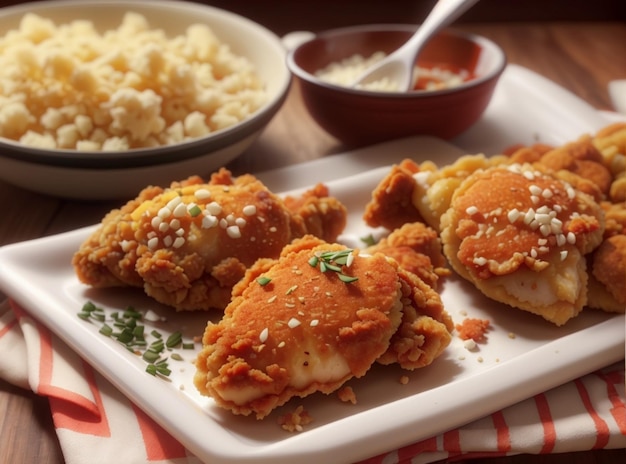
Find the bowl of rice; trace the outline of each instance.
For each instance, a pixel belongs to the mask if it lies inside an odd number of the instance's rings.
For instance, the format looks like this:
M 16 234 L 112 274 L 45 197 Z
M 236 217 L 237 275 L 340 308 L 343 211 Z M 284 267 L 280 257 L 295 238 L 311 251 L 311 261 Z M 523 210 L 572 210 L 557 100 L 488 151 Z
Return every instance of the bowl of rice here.
M 17 186 L 55 196 L 85 199 L 107 199 L 132 197 L 146 185 L 165 185 L 192 175 L 207 176 L 248 149 L 282 105 L 291 82 L 291 75 L 285 64 L 285 48 L 278 37 L 262 26 L 237 14 L 202 4 L 182 1 L 61 0 L 26 3 L 0 9 L 0 178 Z
M 506 63 L 506 55 L 497 44 L 483 37 L 446 28 L 433 37 L 418 56 L 414 73 L 414 85 L 411 91 L 401 91 L 389 80 L 383 79 L 363 87 L 353 87 L 352 83 L 371 65 L 397 49 L 411 37 L 417 26 L 395 24 L 354 26 L 321 32 L 291 47 L 287 59 L 288 66 L 300 88 L 304 103 L 314 120 L 328 133 L 349 146 L 365 145 L 413 135 L 428 135 L 444 139 L 451 139 L 466 130 L 478 120 L 488 105 Z

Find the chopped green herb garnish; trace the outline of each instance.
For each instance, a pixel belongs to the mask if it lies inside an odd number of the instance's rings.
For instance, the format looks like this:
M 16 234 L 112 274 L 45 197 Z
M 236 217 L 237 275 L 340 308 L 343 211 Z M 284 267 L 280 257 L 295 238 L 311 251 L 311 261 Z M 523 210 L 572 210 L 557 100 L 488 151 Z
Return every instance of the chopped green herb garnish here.
M 150 349 L 149 349 L 144 352 L 142 356 L 145 361 L 151 363 L 155 363 L 160 357 L 160 353 L 154 350 Z
M 361 237 L 361 241 L 367 246 L 372 246 L 376 244 L 376 241 L 373 235 L 371 234 L 368 235 L 364 237 Z
M 358 277 L 355 277 L 344 274 L 343 267 L 350 267 L 353 259 L 353 249 L 346 249 L 342 250 L 317 253 L 307 261 L 313 267 L 319 266 L 320 271 L 323 273 L 330 271 L 337 273 L 339 277 L 343 282 L 348 283 L 354 282 L 358 280 Z
M 271 282 L 271 279 L 267 277 L 263 276 L 261 276 L 256 279 L 259 284 L 259 285 L 264 286 Z
M 111 336 L 113 332 L 113 329 L 107 324 L 103 324 L 103 325 L 98 332 L 106 336 Z
M 197 215 L 201 214 L 201 208 L 197 205 L 193 205 L 188 211 L 191 216 L 194 217 L 199 216 Z
M 165 341 L 162 334 L 158 330 L 153 330 L 147 335 L 143 321 L 143 313 L 130 306 L 123 311 L 115 311 L 107 314 L 104 309 L 97 306 L 92 302 L 86 302 L 77 314 L 79 318 L 91 323 L 100 323 L 99 333 L 116 340 L 130 352 L 142 356 L 143 360 L 148 363 L 145 371 L 153 375 L 169 376 L 171 372 L 167 362 L 168 358 L 163 356 L 164 352 L 170 352 L 177 348 L 188 349 L 194 349 L 196 345 L 192 342 L 184 342 L 181 331 L 172 332 Z M 169 357 L 178 361 L 182 361 L 184 357 L 173 351 Z M 148 343 L 146 336 L 152 337 L 152 341 Z
M 173 332 L 168 338 L 166 342 L 166 346 L 169 348 L 173 348 L 179 345 L 182 341 L 182 334 L 179 332 Z

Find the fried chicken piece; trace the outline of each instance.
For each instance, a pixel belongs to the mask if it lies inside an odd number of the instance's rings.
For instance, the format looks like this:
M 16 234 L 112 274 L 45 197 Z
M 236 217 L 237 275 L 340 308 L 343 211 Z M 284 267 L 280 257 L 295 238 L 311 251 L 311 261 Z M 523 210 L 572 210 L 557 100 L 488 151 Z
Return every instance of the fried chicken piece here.
M 537 162 L 539 164 L 555 172 L 564 171 L 577 175 L 593 183 L 601 193 L 603 197 L 607 197 L 613 178 L 609 169 L 605 166 L 602 154 L 594 145 L 591 136 L 587 135 L 583 135 L 578 140 L 562 145 L 543 154 Z M 567 179 L 568 182 L 572 183 L 571 179 Z M 598 201 L 604 198 L 597 198 Z
M 233 298 L 219 323 L 208 322 L 203 338 L 203 348 L 197 359 L 197 370 L 194 381 L 201 394 L 212 396 L 218 405 L 240 415 L 254 414 L 259 420 L 293 397 L 303 397 L 315 392 L 330 393 L 337 390 L 350 378 L 363 376 L 379 358 L 384 357 L 385 362 L 399 362 L 404 367 L 411 369 L 431 362 L 449 344 L 451 324 L 436 293 L 416 277 L 399 268 L 397 262 L 380 254 L 368 255 L 306 235 L 285 247 L 278 259 L 260 259 L 233 289 Z M 327 262 L 325 252 L 343 252 L 345 262 L 337 263 L 342 272 L 322 271 L 319 262 Z M 359 279 L 351 282 L 340 280 L 344 275 Z
M 603 210 L 591 197 L 547 172 L 540 172 L 535 166 L 517 165 L 497 166 L 471 174 L 454 193 L 450 207 L 441 220 L 444 253 L 455 270 L 488 297 L 509 305 L 541 316 L 559 326 L 576 316 L 587 302 L 587 272 L 584 257 L 602 243 L 604 228 Z
M 482 154 L 475 155 L 464 155 L 452 164 L 438 168 L 437 166 L 424 163 L 420 164 L 421 172 L 415 175 L 416 187 L 413 191 L 412 202 L 419 211 L 427 224 L 435 230 L 440 231 L 440 218 L 447 210 L 455 191 L 466 177 L 474 172 L 499 164 L 508 163 L 508 157 L 501 155 L 489 158 Z
M 406 224 L 391 232 L 389 236 L 383 238 L 376 244 L 366 249 L 369 254 L 379 252 L 396 259 L 402 268 L 416 275 L 435 290 L 440 277 L 447 276 L 450 272 L 447 267 L 447 261 L 443 254 L 440 240 L 436 231 L 421 222 Z
M 319 183 L 311 189 L 305 192 L 299 197 L 288 196 L 284 198 L 285 205 L 292 213 L 297 214 L 303 219 L 307 233 L 318 237 L 325 241 L 334 242 L 343 231 L 346 225 L 347 219 L 347 210 L 344 205 L 335 198 L 330 196 L 328 187 L 324 184 Z
M 393 165 L 390 171 L 378 185 L 372 193 L 372 198 L 366 206 L 363 218 L 366 224 L 372 227 L 384 227 L 390 230 L 396 229 L 407 223 L 424 222 L 419 210 L 412 203 L 413 193 L 416 183 L 414 176 L 420 170 L 418 165 L 410 159 L 405 159 L 398 165 Z
M 617 312 L 624 313 L 626 310 L 626 235 L 618 234 L 605 239 L 601 245 L 594 252 L 591 260 L 592 272 L 592 276 L 598 283 L 600 287 L 594 287 L 589 299 L 589 306 L 611 312 Z
M 147 294 L 160 302 L 180 310 L 224 308 L 230 300 L 232 288 L 244 275 L 246 268 L 262 257 L 277 257 L 285 245 L 309 232 L 308 227 L 327 238 L 334 239 L 346 222 L 346 209 L 338 201 L 325 197 L 317 197 L 317 193 L 328 193 L 323 187 L 317 187 L 306 195 L 306 214 L 291 210 L 281 198 L 271 192 L 252 175 L 244 175 L 234 178 L 228 170 L 223 169 L 213 174 L 207 184 L 197 176 L 172 184 L 170 188 L 149 187 L 121 208 L 110 213 L 104 218 L 101 225 L 81 246 L 72 259 L 76 273 L 82 282 L 95 287 L 126 286 L 142 287 Z

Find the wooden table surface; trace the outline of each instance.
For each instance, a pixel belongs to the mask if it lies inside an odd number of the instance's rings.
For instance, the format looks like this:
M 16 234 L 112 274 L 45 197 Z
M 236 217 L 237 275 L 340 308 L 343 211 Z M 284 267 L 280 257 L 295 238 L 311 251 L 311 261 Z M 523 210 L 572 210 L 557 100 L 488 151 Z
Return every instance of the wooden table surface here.
M 569 90 L 599 109 L 612 110 L 606 86 L 613 79 L 626 78 L 626 24 L 622 22 L 514 22 L 510 23 L 483 23 L 459 24 L 458 28 L 487 36 L 502 46 L 508 55 L 509 62 L 521 65 L 541 74 Z M 293 86 L 284 106 L 257 142 L 243 155 L 229 166 L 235 173 L 252 172 L 301 162 L 343 151 L 350 148 L 340 144 L 317 127 L 303 108 L 297 86 Z M 8 244 L 62 232 L 99 222 L 104 213 L 118 204 L 109 202 L 95 203 L 63 200 L 34 193 L 0 182 L 0 209 L 2 216 L 0 223 L 0 245 Z M 47 400 L 0 380 L 0 463 L 21 463 L 57 464 L 64 462 L 52 424 Z M 522 455 L 508 458 L 495 458 L 482 461 L 492 464 L 507 463 L 605 463 L 624 462 L 625 450 L 614 450 L 543 456 Z M 5 295 L 0 294 L 0 300 L 5 299 Z

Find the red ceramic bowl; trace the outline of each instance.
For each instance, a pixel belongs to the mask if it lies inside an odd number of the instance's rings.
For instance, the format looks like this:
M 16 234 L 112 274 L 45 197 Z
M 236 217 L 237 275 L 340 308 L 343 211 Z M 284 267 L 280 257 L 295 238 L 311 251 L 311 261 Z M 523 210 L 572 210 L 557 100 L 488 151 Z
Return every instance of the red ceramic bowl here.
M 379 50 L 389 54 L 403 44 L 415 31 L 415 25 L 367 25 L 332 30 L 324 32 L 290 50 L 287 57 L 287 64 L 300 86 L 305 105 L 316 122 L 329 133 L 344 143 L 353 146 L 370 144 L 412 135 L 427 135 L 450 139 L 462 133 L 478 120 L 488 105 L 498 80 L 506 65 L 506 56 L 500 47 L 484 37 L 446 29 L 431 39 L 420 54 L 418 64 L 428 67 L 441 64 L 457 69 L 466 69 L 474 77 L 457 87 L 433 91 L 383 92 L 354 89 L 324 82 L 315 76 L 316 71 L 358 53 L 366 57 Z

